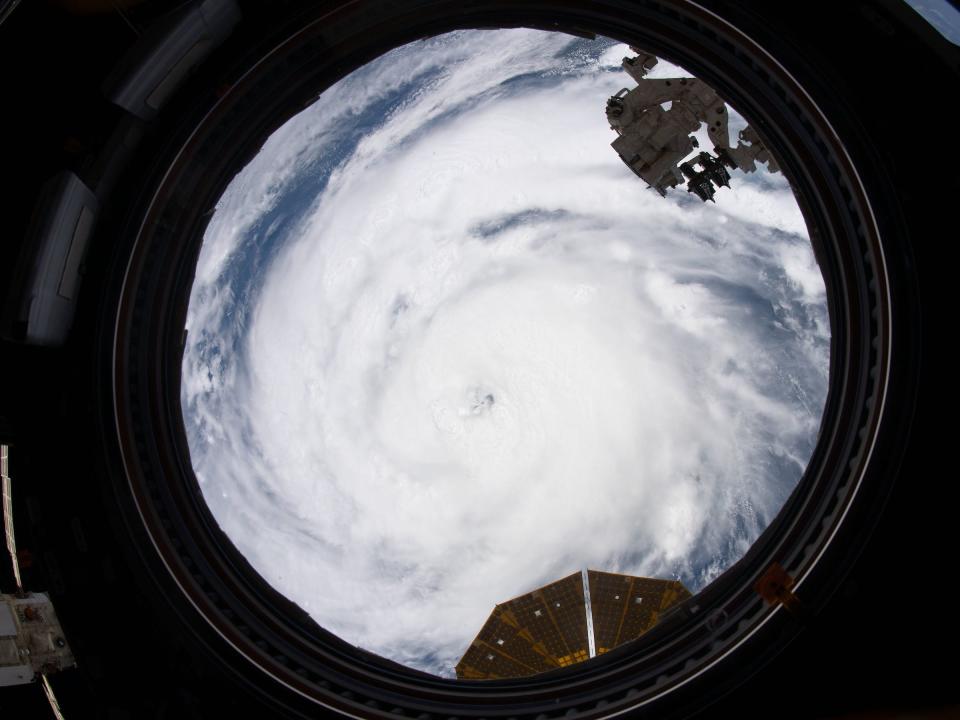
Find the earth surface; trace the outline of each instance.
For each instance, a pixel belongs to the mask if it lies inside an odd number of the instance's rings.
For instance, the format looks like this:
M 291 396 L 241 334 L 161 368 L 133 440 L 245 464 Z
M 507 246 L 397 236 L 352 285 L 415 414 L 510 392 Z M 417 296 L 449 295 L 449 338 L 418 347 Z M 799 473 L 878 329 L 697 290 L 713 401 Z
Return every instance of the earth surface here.
M 741 557 L 782 506 L 801 476 L 816 441 L 827 389 L 830 335 L 823 282 L 790 187 L 781 174 L 733 172 L 733 184 L 706 205 L 680 188 L 661 198 L 630 172 L 608 145 L 615 138 L 603 115 L 607 97 L 634 83 L 619 66 L 630 50 L 619 42 L 523 30 L 453 32 L 396 49 L 341 80 L 275 133 L 224 193 L 207 228 L 190 302 L 181 405 L 197 479 L 216 521 L 265 580 L 351 644 L 447 678 L 494 605 L 583 568 L 679 579 L 695 593 Z M 689 75 L 661 60 L 652 77 Z M 732 136 L 746 123 L 731 109 Z

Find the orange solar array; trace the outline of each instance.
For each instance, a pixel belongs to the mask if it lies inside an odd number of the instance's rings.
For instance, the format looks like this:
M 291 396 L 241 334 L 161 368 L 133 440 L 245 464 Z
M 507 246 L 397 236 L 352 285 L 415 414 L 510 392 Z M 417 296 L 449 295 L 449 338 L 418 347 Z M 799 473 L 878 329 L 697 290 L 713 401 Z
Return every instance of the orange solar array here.
M 459 679 L 489 679 L 522 677 L 573 664 L 588 659 L 589 653 L 586 601 L 581 573 L 576 573 L 531 592 L 497 605 L 455 669 Z M 679 581 L 644 578 L 590 570 L 587 574 L 596 653 L 600 654 L 639 636 L 655 625 L 663 611 L 692 595 Z

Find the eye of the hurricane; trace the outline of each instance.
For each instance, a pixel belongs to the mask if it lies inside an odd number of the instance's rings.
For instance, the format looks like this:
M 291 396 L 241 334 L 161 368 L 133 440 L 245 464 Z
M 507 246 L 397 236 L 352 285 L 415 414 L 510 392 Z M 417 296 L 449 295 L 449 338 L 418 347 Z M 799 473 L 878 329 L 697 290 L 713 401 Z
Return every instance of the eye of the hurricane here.
M 794 194 L 756 132 L 708 86 L 675 66 L 612 40 L 520 29 L 450 33 L 400 47 L 343 78 L 279 129 L 227 187 L 207 227 L 190 298 L 182 373 L 182 410 L 195 474 L 213 517 L 258 573 L 324 627 L 358 647 L 439 676 L 477 679 L 526 675 L 579 662 L 641 636 L 671 608 L 702 589 L 743 555 L 780 510 L 800 479 L 817 440 L 828 384 L 830 331 L 824 286 Z

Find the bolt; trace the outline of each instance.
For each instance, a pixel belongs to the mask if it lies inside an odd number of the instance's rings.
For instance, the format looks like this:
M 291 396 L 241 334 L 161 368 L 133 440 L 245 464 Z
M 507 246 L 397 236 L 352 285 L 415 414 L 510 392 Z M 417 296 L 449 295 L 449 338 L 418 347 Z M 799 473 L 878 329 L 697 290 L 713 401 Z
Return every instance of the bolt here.
M 708 617 L 706 624 L 709 631 L 715 632 L 727 622 L 728 618 L 726 611 L 722 609 L 719 609 L 712 612 Z

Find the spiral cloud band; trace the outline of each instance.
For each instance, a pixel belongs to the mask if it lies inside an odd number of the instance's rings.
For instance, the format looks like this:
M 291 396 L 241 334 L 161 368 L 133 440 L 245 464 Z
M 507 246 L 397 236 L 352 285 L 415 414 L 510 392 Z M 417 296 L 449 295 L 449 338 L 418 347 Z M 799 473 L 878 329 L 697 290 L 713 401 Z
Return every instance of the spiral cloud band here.
M 830 336 L 823 284 L 791 189 L 781 175 L 734 173 L 733 188 L 718 191 L 716 205 L 704 204 L 679 188 L 663 200 L 633 175 L 614 153 L 604 111 L 606 98 L 632 82 L 618 64 L 629 49 L 612 41 L 525 30 L 456 32 L 399 48 L 340 81 L 275 133 L 225 191 L 207 230 L 191 296 L 181 402 L 196 474 L 215 519 L 263 577 L 330 630 L 358 646 L 446 677 L 495 604 L 582 568 L 682 579 L 694 593 L 739 558 L 775 515 L 799 480 L 816 439 L 826 393 Z M 686 75 L 681 69 L 660 63 L 654 76 Z M 734 132 L 744 123 L 731 111 Z

